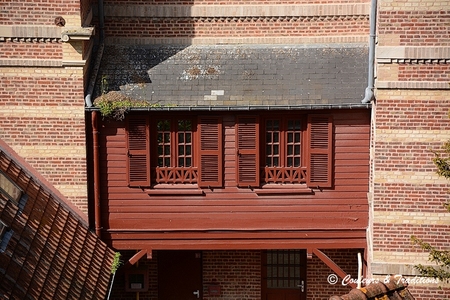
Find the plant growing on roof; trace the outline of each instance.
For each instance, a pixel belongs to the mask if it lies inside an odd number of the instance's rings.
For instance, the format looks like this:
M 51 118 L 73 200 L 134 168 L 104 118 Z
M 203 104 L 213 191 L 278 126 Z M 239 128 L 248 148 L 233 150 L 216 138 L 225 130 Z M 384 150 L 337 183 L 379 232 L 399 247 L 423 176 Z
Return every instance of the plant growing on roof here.
M 123 261 L 121 260 L 120 259 L 121 255 L 120 252 L 116 252 L 114 256 L 113 265 L 112 263 L 111 270 L 111 274 L 115 274 L 119 267 L 122 265 Z
M 159 107 L 159 105 L 143 100 L 139 100 L 133 99 L 127 96 L 120 92 L 116 91 L 111 91 L 107 93 L 100 96 L 94 100 L 94 105 L 99 108 L 100 112 L 103 117 L 108 117 L 120 121 L 124 119 L 126 113 L 130 108 L 137 107 Z

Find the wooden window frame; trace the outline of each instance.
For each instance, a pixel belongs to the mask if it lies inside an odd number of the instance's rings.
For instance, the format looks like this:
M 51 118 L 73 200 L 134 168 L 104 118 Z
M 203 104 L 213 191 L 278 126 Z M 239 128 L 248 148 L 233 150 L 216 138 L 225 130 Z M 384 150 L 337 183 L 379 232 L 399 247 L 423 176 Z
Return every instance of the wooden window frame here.
M 180 115 L 173 115 L 169 116 L 163 116 L 153 119 L 150 125 L 150 136 L 155 138 L 150 139 L 150 152 L 155 154 L 150 157 L 151 181 L 151 185 L 167 184 L 172 185 L 183 184 L 195 186 L 198 182 L 198 165 L 196 151 L 197 146 L 196 121 L 194 117 L 187 117 Z M 192 129 L 191 134 L 191 152 L 191 164 L 189 167 L 177 165 L 179 156 L 178 151 L 178 135 L 179 131 L 177 127 L 179 120 L 190 120 Z M 163 120 L 170 120 L 170 166 L 158 166 L 158 143 L 157 138 L 158 132 L 157 127 L 157 123 Z
M 254 189 L 258 194 L 297 193 L 311 193 L 311 188 L 332 188 L 333 184 L 333 119 L 331 115 L 325 114 L 287 113 L 282 115 L 273 115 L 265 114 L 260 116 L 238 116 L 236 123 L 236 163 L 237 183 L 238 187 Z M 301 166 L 278 171 L 284 173 L 277 182 L 266 182 L 266 172 L 265 161 L 266 157 L 265 128 L 265 122 L 269 119 L 282 119 L 285 124 L 288 119 L 301 120 L 302 124 L 301 147 Z M 247 159 L 241 164 L 243 155 L 251 156 L 253 160 Z M 252 174 L 252 169 L 255 164 L 255 157 L 258 173 Z M 257 146 L 253 148 L 248 146 L 252 143 Z M 283 144 L 280 154 L 285 149 Z M 292 177 L 296 180 L 287 180 Z M 287 131 L 282 130 L 283 134 Z
M 306 154 L 308 151 L 305 141 L 307 141 L 307 130 L 306 116 L 302 114 L 288 114 L 286 115 L 273 115 L 262 118 L 260 135 L 261 145 L 261 178 L 262 184 L 273 186 L 284 184 L 306 185 L 307 178 L 306 177 Z M 280 147 L 279 152 L 279 166 L 266 166 L 266 160 L 267 156 L 266 149 L 267 145 L 266 136 L 266 122 L 270 120 L 280 120 L 279 139 L 279 143 Z M 301 127 L 301 135 L 300 140 L 301 144 L 300 151 L 300 166 L 287 166 L 287 160 L 288 156 L 287 151 L 287 145 L 288 121 L 295 120 L 300 121 Z
M 194 190 L 203 187 L 223 187 L 223 133 L 222 118 L 217 116 L 188 116 L 180 114 L 165 115 L 155 118 L 145 115 L 129 115 L 126 127 L 127 151 L 127 171 L 129 187 L 139 187 L 152 194 L 158 195 L 171 194 L 200 194 Z M 177 127 L 178 121 L 183 119 L 192 121 L 191 153 L 192 161 L 190 167 L 178 167 L 178 132 Z M 158 167 L 158 159 L 157 122 L 163 120 L 171 120 L 170 138 L 171 166 Z M 136 156 L 135 165 L 133 160 Z M 136 141 L 132 141 L 135 136 Z M 133 126 L 137 126 L 136 130 Z

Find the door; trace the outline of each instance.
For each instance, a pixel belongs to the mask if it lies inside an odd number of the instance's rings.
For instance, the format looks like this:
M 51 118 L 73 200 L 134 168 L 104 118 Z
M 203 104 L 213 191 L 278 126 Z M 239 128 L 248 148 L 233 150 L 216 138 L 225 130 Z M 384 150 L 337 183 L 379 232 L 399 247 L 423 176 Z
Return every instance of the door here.
M 158 251 L 158 297 L 159 300 L 193 300 L 202 299 L 202 256 L 200 251 L 174 251 Z
M 262 300 L 306 300 L 306 250 L 269 250 L 263 253 L 262 262 Z

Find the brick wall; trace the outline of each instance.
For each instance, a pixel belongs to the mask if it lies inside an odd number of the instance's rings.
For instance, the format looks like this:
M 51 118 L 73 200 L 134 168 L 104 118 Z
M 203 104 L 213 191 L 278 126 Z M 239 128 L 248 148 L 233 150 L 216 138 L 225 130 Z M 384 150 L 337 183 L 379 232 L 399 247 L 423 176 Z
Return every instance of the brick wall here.
M 334 295 L 342 295 L 347 293 L 351 290 L 350 286 L 346 285 L 347 282 L 339 278 L 336 284 L 330 284 L 328 281 L 328 275 L 336 274 L 328 266 L 313 254 L 313 257 L 307 261 L 307 276 L 308 280 L 307 291 L 308 291 L 307 298 L 309 300 L 327 299 Z M 324 253 L 331 259 L 345 272 L 350 276 L 353 281 L 356 281 L 358 277 L 358 262 L 357 257 L 358 249 L 344 249 L 342 250 L 323 250 Z M 364 255 L 362 250 L 360 250 L 361 254 Z
M 203 300 L 215 300 L 250 299 L 257 300 L 261 299 L 261 250 L 230 250 L 226 251 L 203 251 Z M 342 285 L 340 278 L 337 284 L 331 286 L 327 281 L 327 277 L 334 272 L 315 256 L 307 262 L 307 300 L 324 299 L 330 296 L 349 293 L 350 287 Z M 326 254 L 354 279 L 357 279 L 357 250 L 326 250 Z M 157 271 L 158 251 L 153 251 L 153 257 L 150 261 L 144 258 L 140 260 L 137 267 L 148 267 L 149 277 L 149 292 L 139 292 L 140 299 L 157 300 L 158 290 L 158 280 Z M 111 298 L 118 300 L 136 299 L 136 293 L 130 292 L 125 292 L 125 280 L 123 271 L 119 271 L 114 282 Z M 221 296 L 208 295 L 208 287 L 213 283 L 221 286 Z M 122 260 L 127 261 L 135 252 L 122 252 Z
M 411 244 L 411 236 L 415 235 L 441 249 L 448 249 L 448 234 L 450 227 L 450 214 L 441 206 L 448 198 L 448 180 L 439 177 L 436 173 L 436 168 L 432 162 L 433 155 L 432 150 L 438 150 L 450 137 L 449 105 L 450 89 L 448 82 L 450 72 L 448 55 L 449 35 L 448 30 L 442 25 L 450 21 L 449 1 L 410 0 L 405 2 L 379 0 L 378 27 L 376 101 L 374 105 L 373 158 L 372 203 L 371 221 L 372 235 L 370 261 L 370 268 L 372 275 L 399 274 L 407 276 L 418 276 L 412 265 L 419 263 L 428 264 L 428 254 Z M 433 299 L 449 297 L 450 289 L 444 284 L 444 289 L 439 289 L 437 284 L 418 284 L 410 287 L 415 299 Z
M 89 55 L 89 41 L 76 41 L 62 42 L 62 33 L 66 30 L 76 32 L 81 25 L 82 20 L 89 20 L 91 5 L 89 0 L 81 1 L 83 8 L 80 16 L 80 1 L 56 1 L 45 0 L 37 2 L 7 1 L 0 4 L 1 15 L 0 20 L 0 83 L 2 87 L 0 91 L 0 137 L 52 184 L 65 196 L 87 214 L 87 187 L 84 106 L 84 93 L 85 87 L 84 78 L 86 74 L 85 60 Z M 65 26 L 55 25 L 55 17 L 64 17 Z
M 57 0 L 42 0 L 35 3 L 32 1 L 10 0 L 12 1 L 3 1 L 0 5 L 0 9 L 2 13 L 0 16 L 0 24 L 13 25 L 28 25 L 32 24 L 45 25 L 54 25 L 54 20 L 56 16 L 79 15 L 80 5 L 80 1 L 70 0 L 61 1 Z
M 218 44 L 234 44 L 238 43 L 251 44 L 286 44 L 299 43 L 303 44 L 318 43 L 366 43 L 368 33 L 369 1 L 240 1 L 214 1 L 205 1 L 140 1 L 109 1 L 105 6 L 107 43 L 124 44 Z M 317 3 L 323 4 L 318 7 Z

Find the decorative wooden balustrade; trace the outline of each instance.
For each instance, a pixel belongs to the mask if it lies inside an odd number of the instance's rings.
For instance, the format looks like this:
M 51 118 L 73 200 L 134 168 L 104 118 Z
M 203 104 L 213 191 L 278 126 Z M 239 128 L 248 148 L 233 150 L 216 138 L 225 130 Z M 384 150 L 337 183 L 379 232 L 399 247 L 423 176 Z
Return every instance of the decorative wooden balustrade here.
M 196 184 L 198 176 L 198 167 L 156 167 L 155 172 L 156 184 Z
M 307 182 L 307 172 L 306 167 L 263 167 L 262 173 L 265 183 L 278 183 L 303 184 Z

